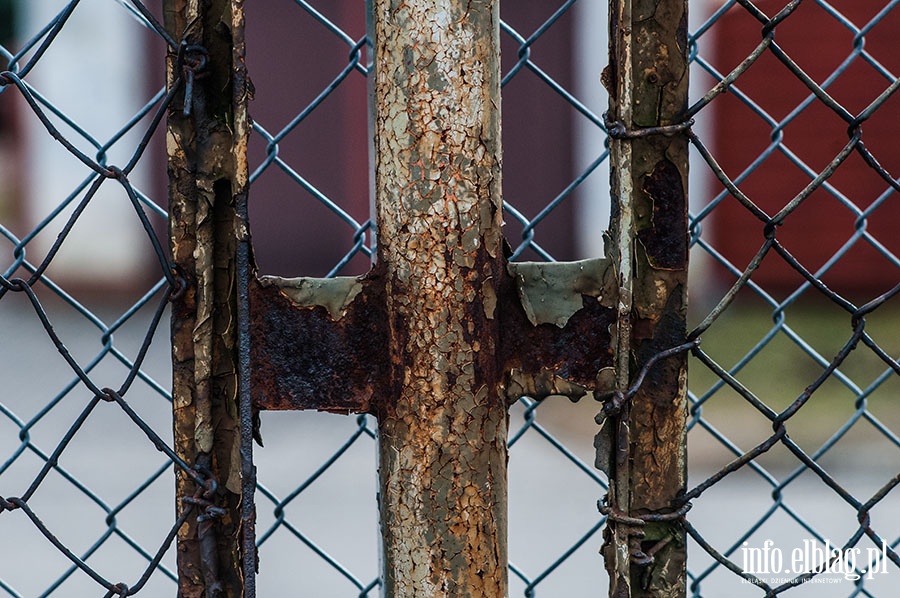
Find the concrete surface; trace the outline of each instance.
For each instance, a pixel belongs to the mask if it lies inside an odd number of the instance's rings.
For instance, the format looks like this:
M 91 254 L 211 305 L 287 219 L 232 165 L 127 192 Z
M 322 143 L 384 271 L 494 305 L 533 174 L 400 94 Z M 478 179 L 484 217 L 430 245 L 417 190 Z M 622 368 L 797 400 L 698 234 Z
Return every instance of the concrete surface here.
M 59 465 L 94 494 L 94 498 L 55 471 L 50 473 L 28 503 L 60 541 L 80 555 L 107 532 L 106 515 L 149 477 L 160 474 L 115 516 L 116 528 L 149 551 L 155 551 L 172 523 L 173 504 L 171 467 L 115 404 L 99 403 L 63 453 Z M 596 502 L 603 493 L 602 487 L 568 460 L 534 429 L 517 441 L 510 456 L 510 557 L 518 569 L 534 580 L 598 522 Z M 309 541 L 341 563 L 361 586 L 369 584 L 378 573 L 378 555 L 374 440 L 364 433 L 337 462 L 285 508 L 285 519 Z M 0 464 L 20 449 L 20 427 L 10 416 L 28 421 L 75 379 L 23 297 L 10 295 L 0 302 L 0 402 L 10 414 L 0 414 Z M 262 416 L 265 447 L 255 449 L 260 482 L 280 500 L 288 496 L 358 429 L 357 418 L 309 413 L 273 413 Z M 285 526 L 279 526 L 261 546 L 258 596 L 349 597 L 360 594 L 353 582 L 328 564 Z M 0 532 L 5 548 L 0 567 L 1 595 L 38 596 L 71 566 L 20 510 L 0 515 Z M 689 519 L 713 545 L 725 551 L 772 506 L 771 487 L 750 471 L 731 475 L 697 500 Z M 804 474 L 784 491 L 784 503 L 834 543 L 843 543 L 857 527 L 854 510 L 810 474 Z M 596 531 L 570 557 L 535 586 L 535 597 L 605 597 L 606 581 L 598 551 L 602 534 Z M 592 460 L 593 405 L 573 405 L 553 398 L 538 409 L 538 419 L 585 462 Z M 896 451 L 880 450 L 861 460 L 835 460 L 834 470 L 843 485 L 865 500 L 896 471 Z M 102 348 L 99 329 L 69 307 L 48 299 L 46 305 L 55 329 L 79 363 L 88 364 Z M 48 414 L 28 428 L 32 445 L 49 454 L 89 400 L 90 393 L 77 383 Z M 87 561 L 109 580 L 134 585 L 148 562 L 114 533 Z M 748 547 L 762 547 L 767 539 L 787 556 L 812 535 L 781 509 L 748 540 Z M 140 379 L 125 398 L 168 442 L 171 437 L 170 407 L 166 400 Z M 28 448 L 0 473 L 0 496 L 24 495 L 43 462 Z M 736 598 L 764 594 L 721 568 L 702 581 L 702 596 Z M 165 319 L 143 368 L 161 387 L 169 387 L 167 334 Z M 143 309 L 114 336 L 114 344 L 127 358 L 134 357 L 152 310 Z M 789 591 L 790 598 L 851 596 L 856 586 L 833 573 L 820 583 Z M 900 532 L 897 491 L 873 511 L 873 526 L 893 541 Z M 118 387 L 128 371 L 109 354 L 90 373 L 99 386 Z M 74 572 L 55 593 L 60 596 L 100 596 L 104 592 L 82 572 Z M 900 573 L 891 565 L 864 585 L 875 596 L 893 596 Z M 162 572 L 155 572 L 140 596 L 174 596 L 175 584 Z M 262 495 L 257 496 L 260 538 L 275 523 L 274 502 Z M 711 445 L 700 440 L 692 481 L 703 479 L 716 459 L 702 458 Z M 693 543 L 688 547 L 692 573 L 699 575 L 712 560 Z M 111 322 L 121 308 L 90 304 L 105 322 Z M 526 583 L 511 574 L 511 596 L 525 596 Z M 511 430 L 524 423 L 521 406 L 512 409 Z M 174 549 L 162 561 L 172 570 Z

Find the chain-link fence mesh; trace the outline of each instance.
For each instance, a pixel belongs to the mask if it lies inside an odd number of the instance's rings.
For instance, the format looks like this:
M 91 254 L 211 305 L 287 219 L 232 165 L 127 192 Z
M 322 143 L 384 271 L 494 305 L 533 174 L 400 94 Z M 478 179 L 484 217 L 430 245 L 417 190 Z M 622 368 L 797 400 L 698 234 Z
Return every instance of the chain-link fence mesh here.
M 694 101 L 686 116 L 702 122 L 691 134 L 694 170 L 702 170 L 708 203 L 696 209 L 692 220 L 692 259 L 702 264 L 707 295 L 694 298 L 700 305 L 690 337 L 702 339 L 690 365 L 692 479 L 684 501 L 694 504 L 684 523 L 693 542 L 689 549 L 692 596 L 772 596 L 890 596 L 896 592 L 898 525 L 897 517 L 897 415 L 898 247 L 893 229 L 898 220 L 896 126 L 897 57 L 894 47 L 900 21 L 895 2 L 814 1 L 725 2 L 708 5 L 691 37 Z
M 4 170 L 0 232 L 5 246 L 0 291 L 4 392 L 0 401 L 2 516 L 3 535 L 9 543 L 0 573 L 0 589 L 9 596 L 164 594 L 174 590 L 173 558 L 165 555 L 183 521 L 173 521 L 172 467 L 187 467 L 172 452 L 169 349 L 164 321 L 169 298 L 183 287 L 169 266 L 165 248 L 165 211 L 148 176 L 149 152 L 173 96 L 162 92 L 122 99 L 118 104 L 98 95 L 113 85 L 124 89 L 123 78 L 143 63 L 139 44 L 120 50 L 120 33 L 142 41 L 147 27 L 165 38 L 156 19 L 141 3 L 4 3 L 3 73 L 0 78 L 5 163 L 18 166 Z M 150 64 L 162 66 L 162 54 Z M 121 51 L 118 62 L 109 55 Z M 134 86 L 148 88 L 149 80 Z
M 283 1 L 276 7 L 248 7 L 248 63 L 257 93 L 251 108 L 256 136 L 251 142 L 252 196 L 250 214 L 261 272 L 287 276 L 360 274 L 368 269 L 372 249 L 367 168 L 368 137 L 366 96 L 367 54 L 364 3 L 319 3 Z M 297 580 L 302 590 L 312 595 L 374 595 L 378 592 L 375 451 L 376 421 L 370 417 L 278 412 L 262 414 L 263 447 L 255 451 L 260 490 L 257 497 L 260 573 L 257 582 L 261 594 L 278 589 L 276 570 L 304 565 L 319 572 L 316 579 Z M 573 256 L 575 243 L 571 227 L 576 191 L 589 176 L 603 177 L 598 168 L 608 156 L 602 142 L 602 117 L 576 97 L 570 45 L 575 22 L 574 1 L 553 6 L 543 3 L 501 4 L 503 73 L 505 232 L 513 259 L 551 260 Z M 604 519 L 595 507 L 607 488 L 601 474 L 591 466 L 595 404 L 573 405 L 560 398 L 541 403 L 524 397 L 510 412 L 510 588 L 514 595 L 587 595 L 606 583 L 598 553 Z M 308 234 L 335 239 L 332 263 L 321 267 L 300 255 L 294 262 L 264 244 L 264 234 L 290 236 L 302 247 Z M 571 173 L 575 120 L 599 130 L 596 152 L 581 172 Z M 279 51 L 296 52 L 299 58 L 272 67 L 267 52 L 258 48 L 281 43 L 279 31 L 305 32 Z M 535 150 L 542 144 L 559 157 L 543 162 Z M 605 41 L 595 40 L 594 49 L 605 52 Z M 284 93 L 291 80 L 300 82 L 291 93 Z M 595 33 L 605 34 L 602 14 Z M 305 223 L 290 214 L 304 214 Z
M 900 68 L 890 42 L 900 30 L 896 2 L 808 1 L 695 3 L 690 51 L 693 63 L 693 186 L 692 247 L 693 312 L 690 433 L 689 564 L 692 596 L 774 595 L 809 577 L 825 542 L 841 551 L 821 573 L 789 595 L 889 596 L 900 530 L 890 511 L 897 506 L 897 426 L 898 339 L 896 205 L 893 93 Z M 173 522 L 172 467 L 183 467 L 171 451 L 168 339 L 158 328 L 169 296 L 179 290 L 156 231 L 165 230 L 165 211 L 153 178 L 139 173 L 154 157 L 145 153 L 173 96 L 151 92 L 118 121 L 95 109 L 100 67 L 86 69 L 75 85 L 53 95 L 42 88 L 66 36 L 78 36 L 78 16 L 115 13 L 129 17 L 114 25 L 138 39 L 148 30 L 160 73 L 167 37 L 141 2 L 86 1 L 57 4 L 57 16 L 17 28 L 25 42 L 2 41 L 5 66 L 0 97 L 4 148 L 32 122 L 64 150 L 61 159 L 28 165 L 31 179 L 4 169 L 0 230 L 8 248 L 0 291 L 3 363 L 0 489 L 4 535 L 17 546 L 0 567 L 0 589 L 12 596 L 95 593 L 164 595 L 175 590 L 174 557 L 165 553 L 180 522 Z M 285 244 L 257 247 L 262 269 L 285 275 L 357 274 L 367 269 L 372 250 L 368 198 L 365 3 L 283 2 L 248 8 L 248 59 L 255 84 L 251 215 L 258 244 L 271 232 L 289 238 L 293 255 L 282 261 Z M 513 259 L 567 259 L 579 253 L 575 224 L 591 211 L 595 186 L 607 184 L 599 69 L 586 81 L 574 66 L 606 53 L 606 13 L 593 2 L 502 4 L 505 215 Z M 290 586 L 303 595 L 374 595 L 378 589 L 374 419 L 306 413 L 263 414 L 257 498 L 261 596 Z M 607 584 L 597 552 L 603 519 L 594 506 L 607 487 L 591 463 L 595 405 L 583 399 L 577 406 L 523 398 L 510 413 L 510 521 L 511 595 L 594 595 Z M 79 252 L 78 228 L 109 255 L 123 250 L 107 235 L 129 226 L 144 254 L 140 274 L 118 287 Z M 80 173 L 47 209 L 23 206 L 30 182 L 55 176 L 60 163 L 74 164 Z M 266 42 L 283 43 L 283 34 L 310 46 L 291 56 L 262 50 Z M 103 220 L 116 203 L 130 207 L 127 219 Z M 587 227 L 599 238 L 606 219 Z M 22 171 L 34 153 L 14 158 Z M 156 283 L 145 271 L 155 263 Z

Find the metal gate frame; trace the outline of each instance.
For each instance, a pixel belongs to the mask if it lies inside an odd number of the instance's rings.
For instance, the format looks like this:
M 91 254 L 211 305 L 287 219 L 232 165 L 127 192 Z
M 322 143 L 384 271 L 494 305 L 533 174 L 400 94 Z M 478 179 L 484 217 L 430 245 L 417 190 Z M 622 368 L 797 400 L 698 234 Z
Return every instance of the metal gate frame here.
M 528 594 L 607 520 L 605 555 L 614 596 L 684 595 L 684 533 L 697 542 L 690 591 L 698 597 L 707 578 L 726 569 L 773 597 L 846 565 L 843 582 L 855 577 L 852 595 L 871 595 L 881 587 L 864 581 L 900 562 L 891 518 L 879 519 L 900 479 L 893 471 L 877 490 L 848 484 L 824 457 L 841 451 L 864 426 L 892 451 L 900 440 L 879 414 L 900 371 L 893 340 L 875 340 L 900 293 L 898 245 L 883 228 L 900 183 L 890 172 L 890 99 L 900 87 L 889 41 L 898 0 L 872 7 L 832 0 L 724 2 L 689 38 L 682 2 L 613 1 L 610 62 L 602 81 L 614 98 L 604 124 L 529 58 L 533 45 L 575 1 L 567 0 L 527 38 L 502 22 L 520 58 L 505 78 L 530 70 L 610 138 L 614 205 L 606 259 L 564 264 L 509 263 L 500 237 L 496 3 L 417 2 L 372 4 L 370 35 L 357 41 L 340 36 L 352 51 L 343 72 L 371 70 L 358 59 L 369 38 L 373 43 L 373 126 L 380 247 L 375 268 L 365 277 L 327 280 L 257 276 L 247 223 L 247 102 L 251 93 L 244 62 L 242 2 L 183 0 L 166 3 L 165 28 L 139 0 L 117 2 L 168 47 L 168 84 L 122 123 L 98 103 L 95 115 L 121 127 L 110 134 L 83 128 L 65 100 L 55 104 L 36 68 L 85 3 L 71 0 L 15 52 L 0 46 L 7 61 L 0 86 L 86 176 L 39 220 L 0 225 L 13 257 L 0 279 L 0 298 L 19 296 L 41 340 L 61 357 L 70 380 L 49 402 L 35 404 L 42 387 L 30 371 L 3 373 L 8 391 L 0 412 L 19 437 L 0 474 L 34 456 L 37 466 L 4 486 L 0 513 L 25 525 L 66 568 L 56 580 L 39 579 L 28 566 L 0 585 L 10 596 L 42 585 L 46 594 L 81 583 L 120 597 L 150 590 L 151 574 L 179 581 L 162 560 L 176 535 L 182 596 L 255 595 L 253 436 L 258 409 L 313 409 L 374 414 L 381 421 L 384 594 L 504 593 L 506 404 L 522 394 L 527 420 L 510 444 L 535 425 L 533 396 L 593 394 L 601 403 L 596 463 L 612 480 L 599 523 L 536 578 L 509 564 Z M 113 322 L 76 300 L 93 269 L 65 272 L 72 231 L 110 189 L 130 209 L 150 243 L 160 279 Z M 786 489 L 804 475 L 856 519 L 824 563 L 809 562 L 774 579 L 756 566 L 774 541 L 750 547 L 776 516 L 787 517 L 814 541 L 829 545 L 828 531 L 785 501 Z M 719 192 L 691 221 L 694 250 L 708 253 L 730 286 L 695 329 L 684 334 L 686 138 L 715 176 Z M 722 153 L 720 166 L 688 121 L 727 91 L 732 104 L 753 111 L 772 142 L 747 165 Z M 773 502 L 723 548 L 716 548 L 687 509 L 710 489 L 745 484 L 749 473 Z M 111 434 L 94 435 L 103 411 L 127 417 L 123 430 L 165 459 L 122 500 L 109 501 L 76 473 L 74 462 L 106 471 L 135 457 Z M 174 364 L 175 450 L 149 422 L 138 386 L 146 383 L 156 398 L 171 398 L 144 368 L 155 331 L 171 301 Z M 690 396 L 690 425 L 708 431 L 731 460 L 684 492 L 685 352 L 713 381 L 704 393 Z M 166 212 L 138 188 L 138 167 L 166 114 L 171 191 L 170 259 L 149 218 Z M 130 534 L 122 511 L 144 515 L 135 500 L 173 468 L 177 473 L 178 513 L 151 552 Z M 759 391 L 745 366 L 766 350 L 782 350 L 775 338 L 820 369 L 786 403 L 781 389 Z M 762 301 L 775 322 L 742 353 L 717 355 L 715 330 L 730 330 L 727 316 L 743 295 Z M 839 247 L 823 242 L 824 264 L 802 252 L 788 223 L 813 224 L 801 213 L 828 204 L 838 198 L 845 226 Z M 57 473 L 75 496 L 90 500 L 104 516 L 105 531 L 84 550 L 52 517 L 70 506 L 50 488 Z M 817 43 L 794 38 L 812 12 L 828 27 L 850 33 L 840 64 L 818 81 L 802 70 Z M 699 39 L 734 16 L 760 29 L 749 54 L 710 61 L 696 53 Z M 717 251 L 699 229 L 714 214 L 744 219 L 759 244 L 741 258 Z M 803 95 L 783 118 L 756 103 L 754 81 L 766 59 Z M 810 294 L 844 317 L 847 328 L 823 343 L 786 322 Z M 767 429 L 731 443 L 702 411 L 712 397 L 746 410 Z M 815 405 L 853 409 L 826 441 L 805 447 L 802 418 Z M 513 208 L 508 212 L 523 224 L 523 239 L 513 256 L 527 249 L 551 259 L 534 240 L 535 227 L 610 154 L 606 152 L 531 220 Z M 103 571 L 99 550 L 123 540 L 143 563 L 131 586 Z M 89 362 L 78 359 L 82 338 L 72 341 L 43 292 L 60 300 L 103 344 Z M 834 121 L 837 135 L 808 155 L 784 137 L 822 115 Z M 746 177 L 770 173 L 763 164 L 777 153 L 807 179 L 761 192 Z M 705 96 L 685 108 L 686 51 L 714 81 Z M 888 274 L 854 290 L 854 278 L 829 278 L 861 258 Z M 134 353 L 112 337 L 155 299 Z M 277 521 L 260 539 L 261 544 L 285 522 L 278 513 L 310 484 L 304 483 L 282 501 L 258 487 L 276 506 Z M 863 94 L 843 94 L 852 67 L 871 68 Z M 99 463 L 78 460 L 78 444 L 97 441 L 110 451 Z M 715 137 L 742 147 L 747 130 L 726 120 Z M 317 470 L 312 481 L 362 434 L 375 436 L 364 415 L 355 436 Z M 786 475 L 766 469 L 775 448 L 796 467 Z M 364 226 L 352 221 L 355 251 L 371 255 Z M 796 278 L 766 289 L 771 262 Z M 855 454 L 873 465 L 878 448 L 868 437 Z M 867 564 L 841 562 L 871 540 Z M 329 559 L 365 595 L 382 582 L 363 583 Z M 271 151 L 309 111 L 266 141 Z M 107 359 L 127 369 L 111 376 L 97 367 Z M 304 2 L 296 3 L 315 19 L 340 31 Z M 53 434 L 54 449 L 45 450 L 40 426 Z M 31 349 L 15 338 L 4 349 Z M 121 167 L 110 157 L 127 147 Z M 572 458 L 601 487 L 600 477 Z M 52 244 L 36 239 L 56 229 Z M 865 193 L 852 181 L 868 176 Z M 84 87 L 100 96 L 91 75 Z M 852 360 L 867 357 L 862 375 Z M 54 567 L 30 552 L 26 560 Z
M 383 584 L 386 596 L 506 595 L 506 408 L 524 393 L 538 399 L 557 393 L 576 399 L 590 392 L 603 401 L 597 463 L 611 479 L 605 554 L 614 596 L 683 594 L 685 585 L 684 531 L 673 523 L 682 513 L 675 501 L 685 486 L 686 356 L 685 330 L 687 251 L 687 126 L 678 120 L 687 105 L 686 1 L 612 2 L 611 63 L 603 78 L 612 95 L 608 126 L 612 140 L 614 210 L 610 259 L 554 264 L 506 263 L 500 233 L 499 83 L 498 4 L 493 0 L 448 3 L 372 1 L 369 31 L 374 53 L 375 193 L 379 239 L 377 264 L 366 277 L 327 279 L 257 277 L 250 245 L 247 205 L 248 81 L 244 62 L 243 3 L 239 0 L 166 1 L 165 27 L 174 41 L 167 65 L 169 92 L 178 94 L 167 128 L 170 181 L 170 241 L 174 265 L 185 287 L 173 303 L 174 405 L 177 455 L 192 468 L 178 473 L 178 514 L 195 513 L 179 531 L 178 564 L 182 596 L 253 596 L 255 568 L 252 445 L 257 409 L 301 408 L 374 414 L 379 418 Z

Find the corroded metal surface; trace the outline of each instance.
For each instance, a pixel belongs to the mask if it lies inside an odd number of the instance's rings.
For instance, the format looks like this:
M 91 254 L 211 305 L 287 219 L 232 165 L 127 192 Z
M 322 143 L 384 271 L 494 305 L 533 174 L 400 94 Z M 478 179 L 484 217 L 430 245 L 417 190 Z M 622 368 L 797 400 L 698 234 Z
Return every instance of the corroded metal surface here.
M 181 530 L 179 560 L 183 596 L 235 595 L 240 587 L 239 525 L 253 526 L 252 504 L 236 517 L 242 473 L 250 476 L 248 440 L 240 444 L 237 406 L 236 295 L 245 307 L 249 390 L 254 409 L 312 409 L 343 413 L 371 413 L 379 417 L 380 493 L 385 596 L 503 596 L 507 591 L 506 518 L 507 405 L 523 393 L 538 398 L 559 393 L 575 400 L 589 392 L 608 401 L 605 452 L 609 456 L 611 525 L 607 554 L 615 596 L 664 595 L 683 584 L 683 535 L 662 517 L 684 484 L 684 357 L 675 353 L 644 369 L 659 353 L 684 342 L 686 146 L 674 119 L 686 72 L 676 64 L 684 50 L 683 29 L 654 19 L 677 14 L 674 0 L 660 0 L 655 12 L 623 2 L 614 21 L 616 121 L 611 124 L 616 202 L 611 260 L 557 264 L 507 264 L 501 246 L 498 16 L 495 1 L 395 4 L 386 0 L 373 3 L 375 204 L 379 239 L 377 268 L 361 279 L 235 279 L 235 258 L 252 274 L 244 207 L 246 200 L 246 83 L 224 32 L 223 6 L 188 4 L 168 13 L 171 31 L 183 31 L 183 50 L 169 60 L 170 73 L 182 68 L 187 83 L 182 111 L 170 115 L 168 140 L 172 186 L 172 251 L 187 287 L 173 308 L 176 438 L 179 454 L 210 479 L 202 489 L 185 477 L 179 481 L 180 506 L 206 510 Z M 234 84 L 233 107 L 206 97 L 205 88 Z M 644 368 L 642 385 L 623 399 L 634 371 Z M 633 34 L 644 43 L 632 55 Z M 632 118 L 631 101 L 642 106 Z
M 506 400 L 499 393 L 497 290 L 503 271 L 500 229 L 499 17 L 495 1 L 402 2 L 374 1 L 375 184 L 379 258 L 385 266 L 393 399 L 379 411 L 380 497 L 385 596 L 504 596 L 507 591 L 506 513 Z
M 364 282 L 350 279 L 351 284 L 336 291 L 341 296 L 335 299 L 335 289 L 311 283 L 316 290 L 309 296 L 310 302 L 300 301 L 294 292 L 301 285 L 296 281 L 287 283 L 272 279 L 250 282 L 252 391 L 254 407 L 263 410 L 308 409 L 340 413 L 363 413 L 372 411 L 375 400 L 383 401 L 388 388 L 387 316 L 384 304 L 382 282 L 373 276 Z M 342 306 L 338 312 L 333 312 L 337 304 Z M 344 303 L 350 292 L 353 296 Z
M 179 50 L 167 56 L 167 79 L 169 87 L 184 82 L 181 97 L 169 110 L 166 141 L 169 174 L 170 244 L 174 264 L 184 283 L 184 290 L 172 303 L 173 399 L 176 453 L 200 475 L 193 477 L 179 471 L 176 482 L 178 515 L 191 508 L 195 513 L 178 532 L 179 595 L 186 597 L 242 596 L 243 588 L 239 542 L 241 531 L 241 443 L 237 393 L 235 259 L 241 227 L 235 213 L 236 199 L 246 194 L 246 79 L 244 75 L 241 2 L 214 0 L 206 3 L 169 1 L 164 6 L 165 26 L 172 38 L 182 42 Z
M 616 285 L 613 271 L 606 260 L 587 260 L 582 262 L 560 263 L 520 263 L 507 265 L 511 275 L 504 279 L 500 289 L 500 307 L 501 329 L 499 357 L 504 379 L 503 384 L 508 401 L 512 402 L 525 395 L 538 399 L 553 395 L 564 395 L 575 401 L 589 392 L 612 390 L 614 384 L 613 373 L 614 359 L 610 329 L 616 322 Z
M 608 390 L 614 385 L 611 328 L 617 318 L 615 273 L 604 260 L 556 264 L 506 264 L 501 242 L 498 15 L 495 1 L 373 3 L 375 162 L 375 184 L 378 249 L 377 267 L 362 279 L 261 278 L 250 283 L 252 394 L 257 409 L 312 409 L 344 413 L 368 412 L 378 416 L 384 595 L 389 596 L 502 596 L 507 593 L 506 482 L 508 404 L 524 394 L 538 398 L 560 393 L 575 400 L 588 392 Z
M 607 504 L 610 521 L 604 552 L 611 579 L 610 595 L 618 598 L 683 596 L 686 586 L 684 531 L 669 519 L 686 484 L 686 354 L 681 350 L 646 367 L 661 352 L 684 345 L 686 330 L 687 236 L 687 138 L 682 120 L 687 100 L 687 3 L 683 0 L 612 0 L 610 67 L 604 79 L 611 92 L 610 129 L 613 164 L 612 186 L 618 209 L 614 211 L 613 224 L 620 288 L 617 383 L 619 389 L 630 388 L 634 371 L 646 374 L 630 399 L 619 404 L 598 438 L 598 465 L 610 472 L 611 486 Z

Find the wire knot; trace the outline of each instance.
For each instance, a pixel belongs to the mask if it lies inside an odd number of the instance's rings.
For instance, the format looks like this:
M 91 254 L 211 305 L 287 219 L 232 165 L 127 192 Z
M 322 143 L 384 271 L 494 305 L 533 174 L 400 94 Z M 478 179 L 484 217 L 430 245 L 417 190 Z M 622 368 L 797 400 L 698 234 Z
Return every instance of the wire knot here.
M 183 113 L 186 117 L 190 115 L 192 109 L 194 90 L 194 83 L 196 79 L 200 79 L 207 75 L 206 69 L 208 62 L 208 50 L 204 47 L 198 44 L 188 44 L 184 41 L 179 48 L 178 62 L 180 66 L 185 83 L 185 93 Z

